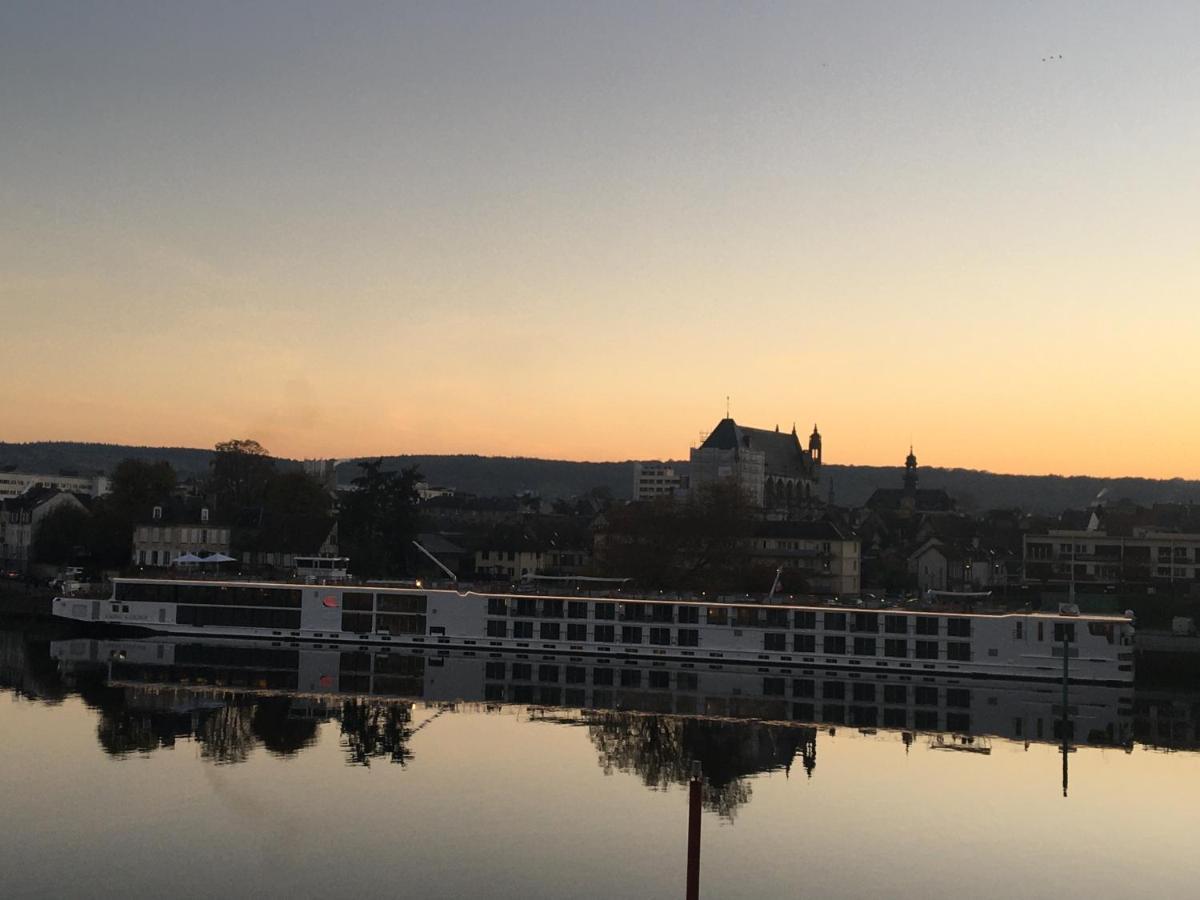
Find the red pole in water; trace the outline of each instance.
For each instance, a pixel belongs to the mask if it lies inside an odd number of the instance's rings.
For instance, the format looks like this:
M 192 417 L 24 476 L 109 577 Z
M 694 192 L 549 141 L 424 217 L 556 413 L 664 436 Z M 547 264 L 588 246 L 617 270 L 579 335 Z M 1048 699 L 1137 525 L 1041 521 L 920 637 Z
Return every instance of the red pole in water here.
M 701 827 L 701 814 L 702 782 L 699 762 L 693 760 L 692 775 L 689 786 L 689 804 L 686 900 L 699 900 L 699 890 Z

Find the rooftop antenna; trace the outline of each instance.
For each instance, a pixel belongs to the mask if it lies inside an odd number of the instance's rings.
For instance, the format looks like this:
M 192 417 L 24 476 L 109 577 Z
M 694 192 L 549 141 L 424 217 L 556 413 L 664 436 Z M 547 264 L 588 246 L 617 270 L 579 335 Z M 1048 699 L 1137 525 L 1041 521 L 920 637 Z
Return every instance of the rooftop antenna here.
M 726 397 L 726 419 L 730 418 L 730 397 L 728 394 Z

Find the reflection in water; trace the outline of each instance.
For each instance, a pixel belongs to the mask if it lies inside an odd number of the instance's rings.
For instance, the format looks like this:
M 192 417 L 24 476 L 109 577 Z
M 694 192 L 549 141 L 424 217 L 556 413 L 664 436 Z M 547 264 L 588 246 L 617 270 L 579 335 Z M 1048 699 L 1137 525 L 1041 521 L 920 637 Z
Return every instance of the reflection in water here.
M 1077 745 L 1131 749 L 1134 739 L 1158 749 L 1200 749 L 1200 701 L 1197 696 L 1158 689 L 1135 696 L 1131 688 L 1073 684 L 1066 706 L 1054 685 L 877 675 L 825 670 L 774 671 L 715 666 L 664 665 L 659 662 L 498 654 L 425 655 L 420 649 L 363 650 L 331 646 L 265 646 L 251 642 L 169 639 L 37 641 L 19 632 L 0 632 L 0 683 L 26 698 L 54 704 L 73 692 L 98 712 L 97 737 L 105 752 L 118 757 L 172 747 L 180 739 L 195 740 L 203 759 L 220 764 L 244 763 L 259 747 L 278 757 L 293 756 L 317 742 L 320 723 L 337 721 L 346 764 L 362 767 L 381 760 L 404 766 L 412 757 L 412 737 L 443 713 L 457 709 L 526 709 L 531 717 L 585 726 L 604 772 L 633 772 L 651 789 L 688 784 L 693 760 L 701 763 L 705 808 L 732 819 L 753 794 L 749 776 L 778 769 L 789 773 L 797 757 L 810 778 L 815 773 L 817 732 L 848 726 L 870 734 L 879 729 L 897 734 L 907 751 L 918 735 L 927 748 L 988 754 L 992 738 L 1063 745 L 1064 762 Z M 436 712 L 416 725 L 412 716 L 417 703 Z
M 600 763 L 607 775 L 616 770 L 637 773 L 648 788 L 663 789 L 671 785 L 686 785 L 691 781 L 693 760 L 700 763 L 703 780 L 703 803 L 706 808 L 732 820 L 738 808 L 750 800 L 752 789 L 744 776 L 781 769 L 789 772 L 794 758 L 799 752 L 810 775 L 815 764 L 816 728 L 750 722 L 679 718 L 607 711 L 587 715 L 589 738 L 600 753 Z

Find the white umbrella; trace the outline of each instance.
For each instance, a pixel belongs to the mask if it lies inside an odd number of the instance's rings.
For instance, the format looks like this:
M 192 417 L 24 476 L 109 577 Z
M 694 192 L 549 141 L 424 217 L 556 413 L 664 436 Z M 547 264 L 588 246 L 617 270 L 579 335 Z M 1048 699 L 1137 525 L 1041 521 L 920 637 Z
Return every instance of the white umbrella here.
M 235 561 L 235 558 L 221 553 L 214 553 L 201 559 L 200 561 L 206 563 L 218 563 L 231 562 Z
M 191 553 L 185 553 L 173 559 L 172 564 L 192 564 L 199 563 L 203 561 L 199 556 Z

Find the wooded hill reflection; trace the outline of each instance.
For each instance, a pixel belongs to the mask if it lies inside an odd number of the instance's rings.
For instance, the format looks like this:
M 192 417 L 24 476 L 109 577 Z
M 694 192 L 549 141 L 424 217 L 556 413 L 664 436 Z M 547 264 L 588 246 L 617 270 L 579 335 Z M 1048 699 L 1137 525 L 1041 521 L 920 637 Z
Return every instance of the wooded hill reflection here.
M 1200 749 L 1200 695 L 1155 693 L 1139 709 L 1131 688 L 1072 684 L 1064 716 L 1061 686 L 818 670 L 775 670 L 517 654 L 440 655 L 415 648 L 373 650 L 327 645 L 292 646 L 230 641 L 195 642 L 182 639 L 33 641 L 17 632 L 0 632 L 0 682 L 26 697 L 55 704 L 74 692 L 99 713 L 97 737 L 105 752 L 116 755 L 151 752 L 181 739 L 196 740 L 203 758 L 214 763 L 243 762 L 257 747 L 277 756 L 293 755 L 316 742 L 320 723 L 337 721 L 346 764 L 407 763 L 413 736 L 433 718 L 448 710 L 513 711 L 530 718 L 586 727 L 604 770 L 636 773 L 649 788 L 687 783 L 693 759 L 703 764 L 706 806 L 729 817 L 750 797 L 749 775 L 801 765 L 811 777 L 815 768 L 817 732 L 843 726 L 897 733 L 907 746 L 923 731 L 936 736 L 937 746 L 985 751 L 990 738 L 1129 748 L 1136 737 L 1157 747 Z

